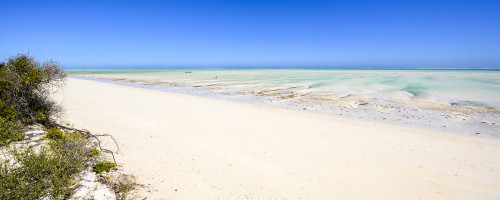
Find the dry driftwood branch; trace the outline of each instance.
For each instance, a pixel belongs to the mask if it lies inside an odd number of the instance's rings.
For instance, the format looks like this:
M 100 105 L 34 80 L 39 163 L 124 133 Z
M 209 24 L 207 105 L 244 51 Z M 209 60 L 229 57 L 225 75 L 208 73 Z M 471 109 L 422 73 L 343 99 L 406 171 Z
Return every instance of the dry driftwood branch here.
M 114 152 L 108 149 L 102 148 L 101 143 L 101 139 L 100 141 L 99 137 L 103 137 L 107 136 L 111 138 L 114 142 L 116 146 L 117 150 L 116 152 L 117 154 L 120 150 L 119 151 L 119 146 L 116 140 L 112 135 L 108 134 L 103 134 L 95 135 L 91 133 L 87 130 L 83 130 L 75 128 L 62 125 L 58 124 L 56 124 L 56 126 L 64 130 L 68 130 L 78 132 L 88 137 L 92 137 L 93 138 L 97 141 L 99 148 L 101 152 L 110 153 L 112 156 L 114 162 L 116 165 L 115 155 L 114 157 Z

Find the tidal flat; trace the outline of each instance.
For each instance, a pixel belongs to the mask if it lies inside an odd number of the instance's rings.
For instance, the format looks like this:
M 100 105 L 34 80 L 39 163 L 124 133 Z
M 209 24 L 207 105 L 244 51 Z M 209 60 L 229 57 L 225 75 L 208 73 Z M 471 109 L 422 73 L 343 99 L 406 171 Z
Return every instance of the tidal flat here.
M 220 69 L 216 70 L 197 69 L 193 70 L 68 70 L 73 77 L 98 80 L 137 87 L 220 99 L 231 101 L 338 117 L 436 131 L 496 138 L 500 138 L 500 70 L 330 70 L 308 69 Z

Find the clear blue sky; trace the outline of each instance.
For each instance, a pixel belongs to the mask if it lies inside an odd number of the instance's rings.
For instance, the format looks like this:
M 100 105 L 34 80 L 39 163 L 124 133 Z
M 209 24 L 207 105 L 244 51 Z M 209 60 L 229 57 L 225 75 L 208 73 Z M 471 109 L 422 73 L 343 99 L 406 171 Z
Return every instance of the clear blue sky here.
M 53 59 L 67 68 L 126 67 L 227 67 L 235 66 L 294 67 L 399 67 L 403 68 L 424 67 L 443 67 L 500 68 L 500 0 L 406 1 L 349 0 L 341 1 L 273 1 L 269 0 L 225 1 L 28 1 L 21 0 L 11 1 L 0 0 L 0 59 L 4 60 L 10 56 L 28 52 L 40 60 Z

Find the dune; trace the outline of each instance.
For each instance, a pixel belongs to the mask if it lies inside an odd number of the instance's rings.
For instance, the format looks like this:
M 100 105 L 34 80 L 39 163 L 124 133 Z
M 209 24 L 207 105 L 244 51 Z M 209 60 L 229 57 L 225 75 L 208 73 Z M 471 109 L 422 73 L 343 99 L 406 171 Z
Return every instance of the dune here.
M 500 140 L 456 134 L 426 131 L 375 123 L 356 121 L 292 111 L 268 108 L 213 99 L 137 88 L 89 80 L 68 78 L 66 87 L 53 96 L 65 109 L 62 119 L 78 128 L 87 129 L 97 134 L 102 133 L 112 134 L 119 143 L 120 151 L 116 156 L 120 170 L 135 175 L 146 188 L 140 191 L 140 195 L 148 199 L 500 199 Z

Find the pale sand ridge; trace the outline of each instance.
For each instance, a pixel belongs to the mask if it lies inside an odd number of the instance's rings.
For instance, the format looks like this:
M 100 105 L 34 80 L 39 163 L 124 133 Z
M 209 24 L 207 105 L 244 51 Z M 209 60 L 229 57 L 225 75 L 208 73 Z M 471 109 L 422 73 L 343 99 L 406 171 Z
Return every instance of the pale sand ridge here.
M 108 133 L 114 135 L 120 144 L 120 151 L 116 158 L 123 166 L 125 172 L 136 175 L 139 182 L 150 186 L 151 192 L 142 193 L 148 199 L 500 199 L 500 140 L 415 130 L 379 124 L 352 121 L 291 111 L 272 109 L 205 98 L 149 90 L 80 79 L 68 78 L 64 91 L 54 96 L 66 109 L 64 119 L 79 128 L 84 128 L 97 133 Z

